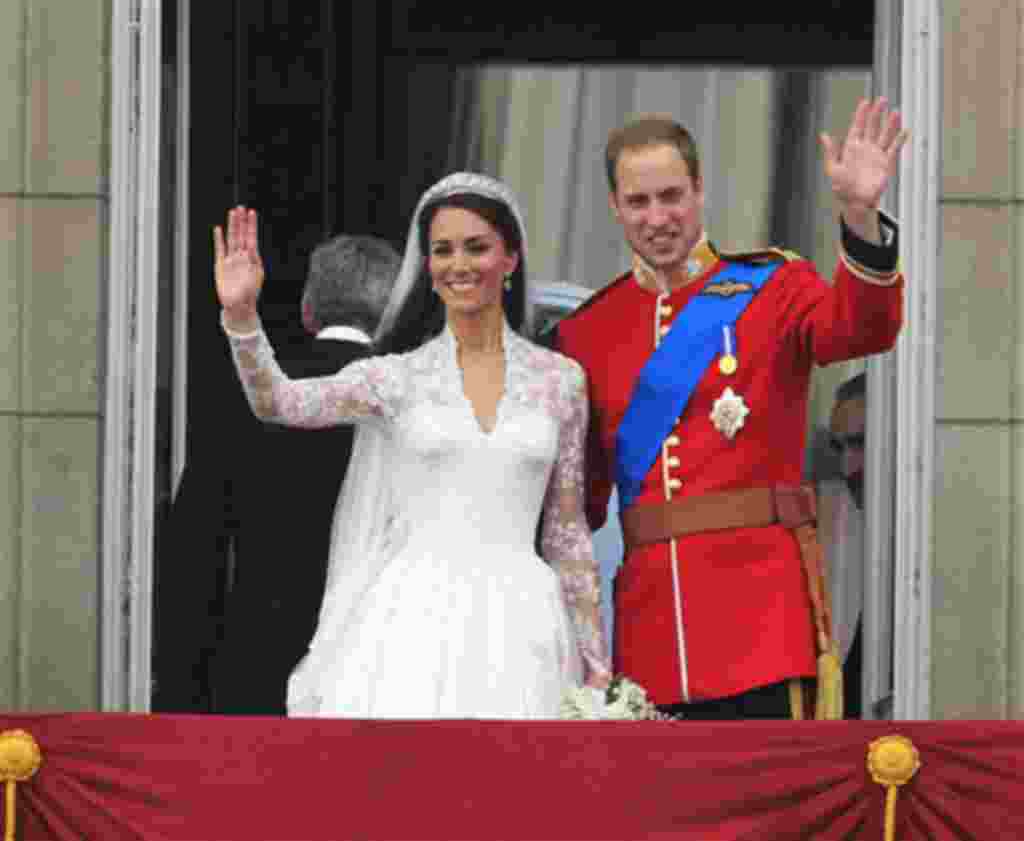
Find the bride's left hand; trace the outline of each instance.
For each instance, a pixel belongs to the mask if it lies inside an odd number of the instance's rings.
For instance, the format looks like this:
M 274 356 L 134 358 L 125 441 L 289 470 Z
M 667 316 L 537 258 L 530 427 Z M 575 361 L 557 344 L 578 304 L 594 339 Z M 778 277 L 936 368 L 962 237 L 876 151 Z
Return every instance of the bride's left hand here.
M 585 686 L 595 689 L 603 691 L 607 690 L 611 682 L 612 676 L 607 673 L 599 673 L 591 672 L 585 682 Z

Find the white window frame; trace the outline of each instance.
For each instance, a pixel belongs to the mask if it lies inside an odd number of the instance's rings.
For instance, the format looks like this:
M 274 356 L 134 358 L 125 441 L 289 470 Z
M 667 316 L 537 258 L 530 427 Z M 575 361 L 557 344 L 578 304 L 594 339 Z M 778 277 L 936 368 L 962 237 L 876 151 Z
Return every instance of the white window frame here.
M 927 720 L 930 716 L 931 655 L 932 535 L 935 466 L 936 296 L 941 284 L 939 197 L 942 90 L 941 50 L 943 30 L 938 0 L 903 0 L 901 11 L 901 110 L 912 131 L 902 158 L 899 175 L 899 208 L 901 227 L 901 260 L 908 281 L 905 292 L 905 324 L 895 352 L 896 368 L 895 424 L 896 436 L 895 539 L 894 718 L 900 720 Z
M 108 281 L 106 301 L 106 355 L 101 517 L 100 707 L 105 711 L 149 710 L 152 602 L 157 310 L 157 289 L 159 246 L 161 63 L 161 0 L 112 0 L 111 51 L 111 150 Z

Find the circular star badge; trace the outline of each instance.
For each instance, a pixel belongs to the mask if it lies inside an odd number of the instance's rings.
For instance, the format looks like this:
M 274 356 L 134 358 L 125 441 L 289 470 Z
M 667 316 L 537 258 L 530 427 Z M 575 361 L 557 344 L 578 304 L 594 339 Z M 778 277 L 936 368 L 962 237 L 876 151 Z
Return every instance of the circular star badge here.
M 734 393 L 732 389 L 727 387 L 722 394 L 714 403 L 710 418 L 715 428 L 724 435 L 727 439 L 732 440 L 736 434 L 743 426 L 746 417 L 750 412 L 741 395 Z

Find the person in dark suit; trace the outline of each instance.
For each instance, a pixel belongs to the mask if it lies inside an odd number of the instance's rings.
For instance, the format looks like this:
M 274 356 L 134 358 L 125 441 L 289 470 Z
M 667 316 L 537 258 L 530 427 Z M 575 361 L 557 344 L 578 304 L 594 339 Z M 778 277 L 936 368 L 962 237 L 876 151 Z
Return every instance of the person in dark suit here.
M 284 715 L 286 685 L 289 674 L 306 651 L 314 631 L 324 587 L 333 513 L 350 455 L 353 426 L 316 430 L 299 430 L 260 422 L 245 405 L 235 413 L 233 405 L 223 407 L 232 422 L 211 418 L 223 431 L 213 453 L 186 466 L 169 518 L 161 557 L 157 604 L 154 711 Z M 400 265 L 400 256 L 385 241 L 365 236 L 339 236 L 314 250 L 302 300 L 302 319 L 309 339 L 282 347 L 277 361 L 295 379 L 327 375 L 372 352 L 371 341 Z

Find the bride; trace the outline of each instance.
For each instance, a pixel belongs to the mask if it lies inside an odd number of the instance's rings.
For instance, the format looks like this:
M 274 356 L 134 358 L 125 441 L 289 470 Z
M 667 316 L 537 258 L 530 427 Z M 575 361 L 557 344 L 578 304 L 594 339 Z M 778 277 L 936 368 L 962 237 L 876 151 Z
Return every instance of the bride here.
M 355 448 L 335 515 L 329 571 L 318 626 L 307 654 L 288 680 L 288 714 L 296 717 L 557 719 L 563 695 L 579 683 L 605 688 L 610 670 L 600 613 L 598 568 L 583 510 L 583 457 L 588 410 L 584 377 L 577 363 L 529 342 L 515 331 L 529 327 L 525 231 L 517 203 L 506 185 L 480 174 L 459 173 L 442 179 L 422 196 L 411 222 L 402 269 L 374 340 L 379 355 L 352 363 L 331 377 L 289 381 L 277 365 L 255 309 L 263 280 L 255 210 L 238 207 L 228 213 L 227 232 L 214 228 L 215 274 L 223 324 L 249 404 L 263 420 L 310 428 L 342 423 L 358 423 Z M 543 512 L 542 561 L 534 551 L 535 528 Z M 294 491 L 275 488 L 269 475 L 266 493 Z M 281 557 L 281 575 L 288 575 L 288 557 Z

